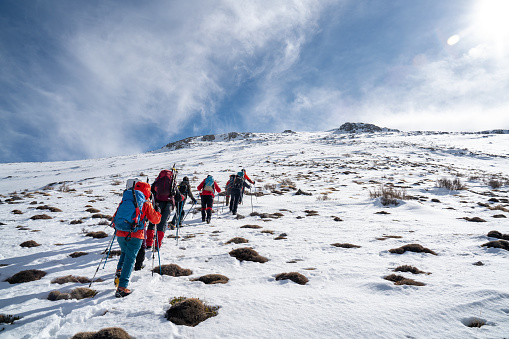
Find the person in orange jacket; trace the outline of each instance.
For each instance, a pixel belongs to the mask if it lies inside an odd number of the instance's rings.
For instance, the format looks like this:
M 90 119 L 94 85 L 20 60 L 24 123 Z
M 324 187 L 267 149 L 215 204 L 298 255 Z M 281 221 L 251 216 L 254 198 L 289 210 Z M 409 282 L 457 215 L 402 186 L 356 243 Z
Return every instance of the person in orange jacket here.
M 255 184 L 255 181 L 254 181 L 248 177 L 248 176 L 245 169 L 242 169 L 241 172 L 243 172 L 244 179 L 251 183 L 251 184 Z
M 211 175 L 208 175 L 206 179 L 205 179 L 199 184 L 197 188 L 202 193 L 200 193 L 202 208 L 201 207 L 202 220 L 210 224 L 211 219 L 212 209 L 215 192 L 221 193 L 221 189 Z
M 121 253 L 117 267 L 116 276 L 118 279 L 118 287 L 115 294 L 116 297 L 124 297 L 132 293 L 127 288 L 130 276 L 132 272 L 138 252 L 145 238 L 145 228 L 144 228 L 134 232 L 115 230 L 118 243 L 121 249 Z M 134 189 L 143 193 L 146 199 L 141 210 L 140 220 L 144 221 L 146 219 L 155 224 L 159 223 L 161 219 L 161 214 L 155 210 L 150 201 L 151 191 L 151 186 L 147 183 L 139 181 L 135 184 Z

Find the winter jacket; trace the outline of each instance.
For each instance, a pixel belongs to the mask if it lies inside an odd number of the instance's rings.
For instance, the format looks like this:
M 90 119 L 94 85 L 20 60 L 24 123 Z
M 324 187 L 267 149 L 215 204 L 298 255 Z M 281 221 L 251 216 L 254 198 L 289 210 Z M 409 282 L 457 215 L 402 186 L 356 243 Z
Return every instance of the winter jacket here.
M 155 211 L 149 199 L 151 194 L 151 188 L 149 184 L 144 182 L 137 182 L 135 186 L 135 190 L 142 192 L 147 200 L 143 205 L 140 220 L 148 219 L 151 223 L 158 224 L 161 219 L 161 215 L 159 212 Z M 145 230 L 144 228 L 135 232 L 131 233 L 132 238 L 145 239 Z M 115 235 L 119 237 L 124 237 L 128 236 L 129 232 L 117 230 Z
M 204 190 L 202 189 L 204 188 L 206 179 L 204 179 L 197 188 L 200 192 L 201 190 L 201 195 L 210 195 L 213 197 L 215 196 L 215 192 L 221 193 L 221 190 L 216 181 L 215 180 L 213 186 L 214 191 L 210 191 Z
M 195 199 L 192 193 L 192 191 L 191 186 L 189 182 L 182 181 L 179 186 L 179 190 L 182 196 L 181 201 L 185 200 L 187 197 L 188 195 L 194 202 L 195 200 Z

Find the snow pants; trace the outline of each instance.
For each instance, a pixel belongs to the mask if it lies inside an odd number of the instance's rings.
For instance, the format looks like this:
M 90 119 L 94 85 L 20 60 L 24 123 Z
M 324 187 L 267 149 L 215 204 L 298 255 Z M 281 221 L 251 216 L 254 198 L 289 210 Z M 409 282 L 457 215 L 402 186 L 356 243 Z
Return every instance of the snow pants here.
M 119 245 L 121 249 L 121 254 L 117 266 L 117 271 L 121 269 L 121 274 L 119 280 L 119 287 L 127 288 L 129 281 L 129 279 L 133 269 L 138 252 L 142 244 L 143 239 L 133 238 L 126 239 L 126 237 L 116 237 Z
M 173 205 L 171 201 L 156 201 L 156 203 L 159 207 L 161 211 L 161 220 L 159 224 L 157 224 L 157 238 L 158 242 L 157 246 L 160 248 L 163 237 L 164 239 L 164 235 L 166 228 L 167 222 L 172 211 Z M 149 223 L 146 234 L 147 238 L 146 243 L 147 248 L 152 247 L 154 239 L 155 230 L 155 226 L 153 223 Z
M 206 219 L 210 221 L 211 219 L 212 209 L 214 196 L 210 195 L 201 195 L 201 202 L 202 210 L 201 208 L 202 221 L 206 221 L 204 220 Z
M 241 191 L 240 189 L 232 188 L 231 191 L 231 196 L 229 208 L 232 213 L 235 214 L 237 213 L 237 209 L 240 202 L 241 196 Z

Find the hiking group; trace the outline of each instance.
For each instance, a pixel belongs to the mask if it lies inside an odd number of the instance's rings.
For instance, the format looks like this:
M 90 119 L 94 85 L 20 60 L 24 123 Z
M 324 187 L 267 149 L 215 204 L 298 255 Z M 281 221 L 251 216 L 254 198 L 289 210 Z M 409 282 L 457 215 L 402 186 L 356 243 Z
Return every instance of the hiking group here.
M 176 185 L 177 172 L 175 168 L 171 170 L 162 170 L 154 181 L 152 185 L 135 179 L 128 180 L 122 199 L 113 217 L 111 225 L 115 230 L 114 236 L 109 246 L 110 251 L 115 237 L 122 251 L 116 269 L 114 281 L 116 288 L 115 297 L 125 297 L 133 292 L 127 288 L 132 270 L 142 270 L 147 247 L 152 249 L 154 259 L 154 252 L 159 252 L 165 233 L 166 228 L 172 229 L 181 227 L 186 215 L 184 211 L 184 206 L 188 196 L 194 206 L 197 202 L 193 195 L 188 176 L 184 177 L 180 184 Z M 247 175 L 244 168 L 236 174 L 231 175 L 226 185 L 226 204 L 233 215 L 237 214 L 237 209 L 242 200 L 244 189 L 252 187 L 245 182 L 255 183 Z M 202 222 L 210 223 L 215 194 L 223 191 L 211 175 L 207 176 L 196 188 L 200 193 Z M 167 222 L 174 209 L 175 213 L 170 223 Z

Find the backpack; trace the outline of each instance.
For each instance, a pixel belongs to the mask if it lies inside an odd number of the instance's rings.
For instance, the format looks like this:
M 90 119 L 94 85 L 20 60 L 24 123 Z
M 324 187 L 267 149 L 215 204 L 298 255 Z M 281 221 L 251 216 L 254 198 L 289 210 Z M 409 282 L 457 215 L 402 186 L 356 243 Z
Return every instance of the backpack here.
M 143 193 L 133 188 L 124 191 L 122 199 L 113 219 L 113 227 L 117 230 L 121 231 L 134 232 L 144 228 L 144 220 L 141 219 L 141 211 L 146 200 L 146 199 Z
M 226 189 L 230 189 L 233 185 L 234 180 L 236 176 L 237 175 L 232 174 L 232 176 L 231 174 L 228 183 L 227 181 Z
M 233 183 L 232 188 L 241 189 L 243 188 L 244 184 L 244 178 L 238 175 L 236 175 L 234 180 Z
M 175 194 L 175 184 L 174 179 L 173 172 L 169 170 L 161 171 L 154 184 L 154 189 L 156 193 L 155 198 L 160 201 L 169 201 Z
M 213 188 L 214 182 L 214 180 L 212 176 L 208 176 L 205 180 L 204 188 L 203 190 L 207 191 L 214 192 L 214 186 Z
M 178 187 L 181 194 L 187 196 L 188 192 L 189 185 L 186 182 L 182 181 Z

